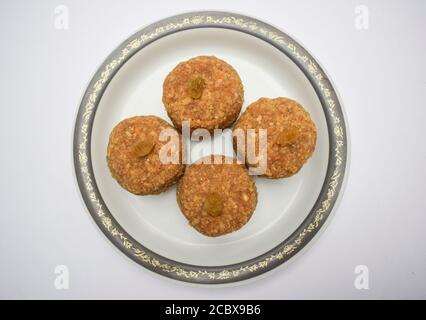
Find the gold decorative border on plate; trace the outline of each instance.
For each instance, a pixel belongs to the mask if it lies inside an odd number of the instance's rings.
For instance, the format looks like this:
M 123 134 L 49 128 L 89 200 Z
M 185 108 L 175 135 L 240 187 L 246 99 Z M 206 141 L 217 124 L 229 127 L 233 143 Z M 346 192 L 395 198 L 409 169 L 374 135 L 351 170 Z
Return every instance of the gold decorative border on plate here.
M 305 245 L 309 239 L 322 225 L 325 219 L 329 214 L 336 199 L 342 183 L 346 164 L 346 130 L 339 101 L 327 77 L 311 56 L 298 44 L 285 34 L 262 22 L 244 16 L 213 12 L 204 14 L 200 13 L 177 16 L 160 21 L 151 28 L 146 28 L 126 42 L 109 57 L 98 72 L 83 99 L 76 125 L 74 152 L 77 152 L 76 161 L 76 171 L 82 193 L 87 195 L 85 200 L 96 212 L 89 210 L 107 235 L 119 245 L 121 250 L 147 268 L 173 278 L 192 282 L 215 283 L 236 281 L 251 277 L 271 269 L 287 260 Z M 223 267 L 200 267 L 182 264 L 157 255 L 142 247 L 139 243 L 130 237 L 113 218 L 104 204 L 97 189 L 91 166 L 90 155 L 90 139 L 91 127 L 96 109 L 103 92 L 116 71 L 135 53 L 148 43 L 160 38 L 165 35 L 180 31 L 198 27 L 215 27 L 215 26 L 243 31 L 256 36 L 272 44 L 288 55 L 303 70 L 316 88 L 318 93 L 322 98 L 322 104 L 326 106 L 331 121 L 329 130 L 330 140 L 334 142 L 334 148 L 331 152 L 329 167 L 332 171 L 327 186 L 325 196 L 307 224 L 292 238 L 291 242 L 279 246 L 279 250 L 271 250 L 272 253 L 263 255 L 261 259 Z M 151 31 L 143 32 L 147 29 Z

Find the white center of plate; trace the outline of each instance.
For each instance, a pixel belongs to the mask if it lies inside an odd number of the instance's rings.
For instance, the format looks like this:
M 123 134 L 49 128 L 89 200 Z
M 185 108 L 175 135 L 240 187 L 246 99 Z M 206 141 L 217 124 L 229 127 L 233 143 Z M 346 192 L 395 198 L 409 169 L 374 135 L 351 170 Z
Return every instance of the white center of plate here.
M 185 263 L 207 266 L 214 266 L 237 263 L 253 258 L 270 250 L 288 237 L 306 217 L 316 200 L 322 186 L 327 168 L 329 148 L 327 126 L 320 102 L 308 80 L 294 63 L 277 49 L 260 39 L 240 32 L 225 29 L 205 28 L 179 32 L 156 41 L 140 51 L 126 63 L 109 84 L 102 98 L 97 111 L 92 132 L 92 156 L 94 173 L 101 195 L 112 214 L 126 231 L 144 246 L 165 257 Z M 255 177 L 258 193 L 258 205 L 250 221 L 240 230 L 222 237 L 210 238 L 199 233 L 190 226 L 178 207 L 176 200 L 176 186 L 157 196 L 136 196 L 121 188 L 111 176 L 106 161 L 106 151 L 110 132 L 117 123 L 128 117 L 139 115 L 156 115 L 170 122 L 162 102 L 162 84 L 167 74 L 180 62 L 199 55 L 214 55 L 231 64 L 238 72 L 244 85 L 245 99 L 243 110 L 251 103 L 262 97 L 289 97 L 301 103 L 310 114 L 317 127 L 318 133 L 316 149 L 312 157 L 297 175 L 288 179 L 273 180 Z M 232 155 L 232 147 L 229 142 L 224 148 L 225 155 Z M 210 145 L 203 143 L 202 150 L 210 150 Z M 215 139 L 214 143 L 220 151 L 220 142 Z M 224 137 L 230 139 L 229 133 Z

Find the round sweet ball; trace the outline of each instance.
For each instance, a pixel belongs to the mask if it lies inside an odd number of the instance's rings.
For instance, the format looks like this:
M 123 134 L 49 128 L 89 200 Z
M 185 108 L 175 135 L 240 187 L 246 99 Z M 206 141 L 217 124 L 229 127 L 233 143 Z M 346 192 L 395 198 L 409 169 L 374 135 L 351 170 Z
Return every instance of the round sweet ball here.
M 309 114 L 299 103 L 291 99 L 279 97 L 274 99 L 266 98 L 261 98 L 255 102 L 249 105 L 238 120 L 233 129 L 234 137 L 234 148 L 240 159 L 245 159 L 246 166 L 253 167 L 258 166 L 261 162 L 266 163 L 266 169 L 261 175 L 270 178 L 280 178 L 289 177 L 297 173 L 312 155 L 315 148 L 317 134 L 316 127 Z M 258 158 L 256 163 L 250 163 L 247 152 L 248 148 L 254 148 Z M 256 145 L 248 145 L 248 136 L 254 133 Z M 266 145 L 260 137 L 260 128 L 266 135 Z M 245 138 L 244 143 L 238 143 L 238 138 L 242 131 Z M 266 148 L 259 148 L 265 144 Z
M 242 83 L 240 77 L 233 67 L 224 61 L 213 56 L 199 56 L 180 63 L 168 74 L 163 84 L 163 102 L 168 114 L 176 128 L 182 130 L 182 121 L 189 121 L 189 126 L 191 130 L 202 128 L 211 131 L 218 128 L 222 129 L 231 126 L 238 116 L 244 100 L 243 98 L 244 92 Z
M 245 225 L 251 217 L 256 207 L 257 201 L 257 193 L 255 185 L 252 179 L 244 165 L 237 163 L 235 159 L 222 156 L 209 156 L 199 160 L 188 168 L 179 183 L 177 190 L 177 200 L 181 210 L 191 226 L 201 233 L 207 236 L 215 237 L 236 231 Z
M 107 150 L 107 162 L 112 175 L 123 188 L 134 194 L 141 195 L 157 194 L 164 191 L 178 180 L 184 172 L 185 167 L 182 163 L 182 137 L 170 124 L 158 117 L 154 116 L 138 116 L 126 119 L 115 126 L 110 135 Z M 165 132 L 166 138 L 160 138 L 160 132 Z M 164 145 L 163 153 L 160 153 Z

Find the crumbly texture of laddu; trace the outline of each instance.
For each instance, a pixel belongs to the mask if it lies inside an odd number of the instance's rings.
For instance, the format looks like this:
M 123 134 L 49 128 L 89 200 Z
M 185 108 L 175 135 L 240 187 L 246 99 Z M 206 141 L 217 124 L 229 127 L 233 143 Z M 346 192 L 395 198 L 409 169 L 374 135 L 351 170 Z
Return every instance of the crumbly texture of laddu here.
M 234 134 L 236 129 L 243 129 L 246 137 L 248 129 L 256 129 L 256 155 L 263 156 L 259 153 L 259 129 L 267 129 L 267 165 L 266 172 L 262 175 L 269 178 L 280 178 L 292 176 L 298 172 L 313 153 L 315 148 L 317 134 L 316 127 L 309 114 L 300 104 L 293 100 L 280 97 L 275 99 L 261 98 L 247 107 L 234 126 Z M 297 139 L 293 144 L 285 145 L 280 145 L 277 141 L 282 133 L 289 128 L 297 128 L 299 133 Z M 248 164 L 246 148 L 248 146 L 238 148 L 236 135 L 234 135 L 234 148 L 241 159 L 246 159 L 246 165 L 255 167 L 259 164 Z
M 233 159 L 222 156 L 208 156 L 212 160 L 210 165 L 203 163 L 204 158 L 191 165 L 186 171 L 179 183 L 177 190 L 177 199 L 180 209 L 193 227 L 201 233 L 207 236 L 214 237 L 223 235 L 238 230 L 248 222 L 254 212 L 257 202 L 257 193 L 255 184 L 249 175 L 244 165 L 238 163 Z M 207 196 L 212 193 L 219 194 L 223 201 L 223 207 L 222 214 L 215 217 L 206 212 L 204 204 Z M 217 157 L 222 159 L 222 164 L 215 164 L 212 157 Z M 225 158 L 229 162 L 225 164 Z
M 243 86 L 240 77 L 233 67 L 224 61 L 212 56 L 198 56 L 187 61 L 179 63 L 168 75 L 163 84 L 163 102 L 166 108 L 168 114 L 177 129 L 181 130 L 182 126 L 182 121 L 189 120 L 191 130 L 199 128 L 204 128 L 210 131 L 216 128 L 226 128 L 232 125 L 238 116 L 242 106 L 244 93 Z M 191 98 L 188 88 L 190 81 L 196 77 L 202 77 L 206 83 L 200 99 L 195 99 Z
M 165 129 L 170 129 L 176 131 L 172 126 L 162 119 L 155 116 L 137 116 L 131 118 L 125 119 L 115 126 L 110 135 L 107 151 L 107 162 L 112 175 L 122 187 L 132 193 L 139 195 L 157 194 L 162 192 L 177 181 L 184 172 L 185 167 L 182 163 L 182 149 L 181 145 L 182 139 L 179 133 L 179 144 L 173 144 L 173 152 L 179 152 L 179 163 L 175 164 L 163 164 L 160 160 L 160 148 L 170 141 L 159 141 L 160 132 Z M 132 152 L 132 148 L 139 139 L 148 139 L 152 139 L 155 143 L 153 148 L 149 154 L 143 157 L 136 157 Z

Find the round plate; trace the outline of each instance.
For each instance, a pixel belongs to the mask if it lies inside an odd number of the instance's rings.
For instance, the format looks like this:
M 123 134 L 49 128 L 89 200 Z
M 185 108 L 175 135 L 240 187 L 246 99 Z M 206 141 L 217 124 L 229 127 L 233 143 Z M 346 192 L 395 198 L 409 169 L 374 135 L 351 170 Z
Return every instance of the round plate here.
M 346 128 L 341 106 L 335 91 L 327 76 L 312 56 L 299 44 L 283 32 L 263 22 L 241 15 L 219 12 L 197 12 L 171 17 L 148 26 L 129 38 L 110 55 L 95 74 L 83 98 L 76 120 L 74 140 L 74 156 L 77 179 L 84 200 L 91 214 L 101 229 L 117 247 L 136 262 L 153 271 L 171 278 L 196 283 L 225 283 L 243 280 L 259 275 L 274 268 L 288 260 L 304 247 L 321 228 L 332 210 L 342 186 L 346 167 L 347 149 Z M 170 121 L 162 104 L 162 82 L 177 63 L 199 55 L 214 55 L 227 61 L 238 71 L 245 88 L 245 102 L 243 108 L 260 97 L 289 97 L 298 101 L 306 108 L 317 126 L 318 136 L 315 152 L 298 174 L 290 178 L 273 180 L 255 177 L 259 201 L 251 220 L 240 230 L 221 237 L 211 238 L 201 235 L 192 228 L 181 213 L 176 202 L 176 186 L 156 196 L 136 196 L 122 189 L 111 176 L 106 161 L 106 151 L 109 134 L 114 126 L 125 118 L 136 115 L 156 115 Z M 211 142 L 191 143 L 191 161 L 210 153 L 233 154 L 230 131 L 226 129 L 221 136 Z

